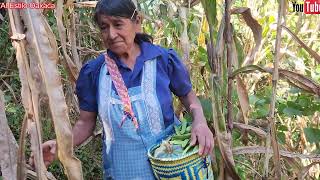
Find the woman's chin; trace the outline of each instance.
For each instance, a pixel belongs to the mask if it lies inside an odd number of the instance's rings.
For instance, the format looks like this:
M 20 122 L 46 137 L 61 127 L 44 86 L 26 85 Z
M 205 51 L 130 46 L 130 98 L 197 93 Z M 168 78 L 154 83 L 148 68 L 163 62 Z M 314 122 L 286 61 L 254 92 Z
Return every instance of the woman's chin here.
M 118 55 L 125 53 L 125 51 L 121 48 L 109 48 L 109 50 L 110 50 L 114 53 Z
M 117 45 L 113 45 L 109 47 L 109 51 L 110 50 L 115 53 L 117 54 L 121 54 L 125 53 L 125 48 L 123 46 Z

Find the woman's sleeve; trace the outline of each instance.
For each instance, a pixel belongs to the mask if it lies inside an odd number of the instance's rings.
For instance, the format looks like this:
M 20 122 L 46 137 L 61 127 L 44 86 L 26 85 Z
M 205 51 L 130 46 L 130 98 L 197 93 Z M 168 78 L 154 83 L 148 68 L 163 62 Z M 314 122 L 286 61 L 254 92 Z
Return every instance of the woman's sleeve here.
M 79 76 L 76 83 L 76 93 L 78 98 L 80 109 L 86 111 L 93 112 L 97 112 L 98 110 L 97 105 L 96 92 L 96 88 L 95 84 L 93 80 L 93 71 L 90 67 L 88 63 L 86 63 L 81 69 Z
M 170 84 L 169 86 L 172 92 L 178 97 L 185 96 L 191 91 L 192 87 L 189 74 L 185 66 L 180 59 L 178 55 L 173 49 L 169 49 L 168 52 L 169 56 L 168 63 L 168 73 L 170 80 Z

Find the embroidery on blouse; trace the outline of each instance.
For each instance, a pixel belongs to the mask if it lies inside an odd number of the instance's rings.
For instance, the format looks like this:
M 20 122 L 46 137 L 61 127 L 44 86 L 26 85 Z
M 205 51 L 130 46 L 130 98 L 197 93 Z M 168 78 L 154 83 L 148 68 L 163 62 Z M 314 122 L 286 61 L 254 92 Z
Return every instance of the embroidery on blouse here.
M 111 95 L 111 79 L 110 77 L 106 75 L 107 71 L 105 67 L 105 64 L 103 64 L 100 75 L 99 80 L 99 107 L 98 105 L 100 119 L 101 119 L 104 129 L 104 131 L 105 139 L 104 139 L 106 147 L 106 152 L 108 153 L 110 149 L 111 145 L 111 141 L 115 140 L 114 139 L 113 131 L 112 126 L 110 119 L 110 115 L 109 110 L 110 103 L 109 103 Z
M 163 117 L 159 101 L 158 100 L 156 92 L 156 67 L 157 63 L 156 59 L 152 59 L 154 60 L 150 60 L 146 61 L 143 69 L 142 86 L 142 91 L 144 94 L 144 98 L 146 106 L 146 109 L 148 117 L 148 122 L 149 126 L 151 129 L 151 133 L 154 135 L 158 135 L 162 130 L 164 125 L 162 125 L 163 123 Z

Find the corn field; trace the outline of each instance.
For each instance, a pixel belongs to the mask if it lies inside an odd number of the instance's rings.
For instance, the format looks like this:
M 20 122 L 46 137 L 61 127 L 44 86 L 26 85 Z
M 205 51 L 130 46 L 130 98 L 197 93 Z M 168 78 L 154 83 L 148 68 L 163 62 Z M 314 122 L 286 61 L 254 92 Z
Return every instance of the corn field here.
M 320 179 L 320 14 L 307 14 L 295 11 L 294 4 L 303 4 L 303 1 L 280 0 L 276 1 L 220 0 L 138 0 L 137 4 L 144 17 L 143 31 L 153 36 L 154 43 L 177 50 L 182 60 L 189 70 L 194 89 L 201 101 L 209 127 L 215 135 L 215 147 L 211 157 L 215 179 Z M 55 8 L 40 9 L 26 8 L 21 9 L 7 8 L 0 8 L 0 168 L 0 180 L 31 179 L 69 179 L 73 180 L 88 179 L 102 179 L 101 138 L 102 126 L 98 123 L 94 134 L 80 146 L 73 150 L 72 127 L 79 115 L 78 101 L 74 93 L 76 80 L 83 64 L 105 51 L 98 27 L 93 23 L 92 16 L 96 1 L 66 0 L 45 1 L 25 0 L 7 0 L 1 3 L 51 3 Z M 41 144 L 48 139 L 57 139 L 58 149 L 58 159 L 47 170 L 42 155 Z M 192 118 L 175 98 L 175 113 L 182 119 Z M 35 155 L 35 168 L 31 167 L 28 162 L 31 152 Z

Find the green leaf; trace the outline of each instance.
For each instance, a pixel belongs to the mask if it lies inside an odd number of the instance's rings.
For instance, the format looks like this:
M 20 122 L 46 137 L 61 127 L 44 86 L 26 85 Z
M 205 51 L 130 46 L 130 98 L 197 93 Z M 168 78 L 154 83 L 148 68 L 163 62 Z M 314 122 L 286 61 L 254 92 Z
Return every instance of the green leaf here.
M 235 39 L 234 37 L 237 52 L 238 62 L 239 67 L 241 66 L 244 60 L 244 52 L 243 45 L 241 44 L 239 39 L 238 38 L 237 36 Z
M 285 109 L 284 107 L 283 113 L 288 116 L 291 117 L 297 115 L 302 115 L 302 112 L 298 110 L 291 107 L 286 107 Z
M 215 31 L 214 27 L 216 27 L 217 18 L 216 20 L 217 14 L 217 5 L 216 0 L 201 0 L 201 3 L 204 9 L 207 19 L 209 25 L 209 29 L 211 36 L 210 40 L 211 44 L 214 44 L 215 42 L 214 35 L 214 31 Z
M 269 15 L 269 24 L 271 24 L 275 22 L 276 21 L 275 17 L 271 15 L 270 17 Z
M 257 111 L 257 117 L 258 115 L 257 119 L 258 118 L 266 117 L 268 115 L 269 111 L 269 107 L 270 106 L 267 105 L 259 107 L 259 109 Z
M 278 130 L 283 131 L 288 131 L 288 130 L 287 126 L 283 125 L 279 125 L 278 128 Z
M 307 141 L 311 143 L 319 143 L 320 141 L 320 129 L 312 128 L 304 128 L 304 132 L 306 136 Z
M 180 132 L 180 126 L 174 126 L 175 132 L 177 135 L 181 135 Z
M 255 106 L 261 106 L 267 103 L 267 100 L 265 99 L 259 99 L 259 100 L 255 102 Z
M 279 112 L 283 112 L 283 110 L 287 107 L 286 104 L 280 103 L 277 107 L 277 108 Z
M 187 122 L 185 121 L 183 121 L 181 125 L 180 132 L 181 135 L 185 133 L 187 126 Z
M 190 113 L 187 113 L 183 115 L 183 119 L 181 119 L 181 121 L 192 122 L 192 117 Z
M 7 112 L 12 113 L 16 113 L 17 112 L 16 108 L 12 107 L 8 107 L 6 110 Z
M 241 136 L 240 132 L 238 131 L 234 131 L 232 134 L 233 143 L 237 142 L 240 138 Z M 236 145 L 238 145 L 237 143 Z
M 249 95 L 249 102 L 250 104 L 254 104 L 260 99 L 255 95 Z
M 301 92 L 302 91 L 298 88 L 296 87 L 292 87 L 289 89 L 289 93 L 296 94 Z
M 310 103 L 310 99 L 307 99 L 309 98 L 302 96 L 304 97 L 302 97 L 298 100 L 298 104 L 303 107 L 308 107 L 309 106 L 311 102 Z
M 293 101 L 287 101 L 287 106 L 294 109 L 301 110 L 302 110 L 302 108 L 300 104 Z
M 211 120 L 213 116 L 212 111 L 212 107 L 211 100 L 209 99 L 207 99 L 199 97 L 199 99 L 201 103 L 205 117 L 207 120 L 207 121 Z
M 277 132 L 277 134 L 278 142 L 284 145 L 286 141 L 285 140 L 285 133 L 283 132 Z
M 163 16 L 167 14 L 167 6 L 163 4 L 160 4 L 159 8 L 160 10 L 160 14 Z

